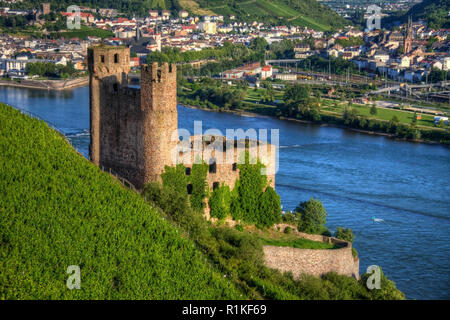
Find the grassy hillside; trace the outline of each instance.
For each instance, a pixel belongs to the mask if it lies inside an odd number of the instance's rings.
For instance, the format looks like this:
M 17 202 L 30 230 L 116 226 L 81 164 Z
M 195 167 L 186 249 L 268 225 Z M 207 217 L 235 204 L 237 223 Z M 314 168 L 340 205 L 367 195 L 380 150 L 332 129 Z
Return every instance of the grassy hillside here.
M 414 20 L 421 19 L 425 19 L 431 28 L 450 28 L 450 18 L 447 16 L 450 11 L 450 2 L 447 0 L 423 0 L 421 3 L 417 4 L 411 8 L 405 16 L 405 18 L 410 15 L 412 16 Z
M 0 248 L 0 299 L 205 299 L 238 298 L 242 297 L 235 287 L 224 279 L 207 261 L 194 244 L 177 228 L 161 217 L 157 210 L 146 204 L 140 196 L 124 188 L 108 174 L 102 172 L 79 154 L 57 133 L 49 128 L 45 123 L 28 117 L 8 106 L 0 104 Z M 65 287 L 68 276 L 65 271 L 69 265 L 81 266 L 81 290 L 69 290 Z

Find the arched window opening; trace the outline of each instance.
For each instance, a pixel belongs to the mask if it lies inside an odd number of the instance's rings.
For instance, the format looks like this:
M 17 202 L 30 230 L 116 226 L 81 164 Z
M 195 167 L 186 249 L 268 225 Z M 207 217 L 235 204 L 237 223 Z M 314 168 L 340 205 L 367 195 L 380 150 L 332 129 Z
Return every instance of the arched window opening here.
M 114 63 L 119 63 L 119 56 L 116 52 L 116 54 L 114 54 Z

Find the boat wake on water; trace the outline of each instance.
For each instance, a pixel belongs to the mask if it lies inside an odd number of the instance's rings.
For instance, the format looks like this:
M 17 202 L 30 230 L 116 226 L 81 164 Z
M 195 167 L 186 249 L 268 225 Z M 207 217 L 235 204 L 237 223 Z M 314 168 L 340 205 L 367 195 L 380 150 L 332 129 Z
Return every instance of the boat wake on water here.
M 279 146 L 280 149 L 294 148 L 298 148 L 303 146 L 301 145 L 290 145 L 288 146 Z

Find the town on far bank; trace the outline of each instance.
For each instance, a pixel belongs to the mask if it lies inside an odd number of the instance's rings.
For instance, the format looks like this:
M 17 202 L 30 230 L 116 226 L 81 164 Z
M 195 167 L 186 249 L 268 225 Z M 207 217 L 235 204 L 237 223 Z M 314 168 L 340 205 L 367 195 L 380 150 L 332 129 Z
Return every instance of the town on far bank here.
M 10 85 L 57 89 L 87 85 L 87 48 L 96 44 L 123 45 L 130 48 L 131 80 L 139 84 L 140 65 L 150 62 L 172 62 L 178 64 L 178 101 L 183 104 L 218 110 L 243 111 L 297 120 L 331 124 L 405 139 L 448 143 L 448 117 L 450 101 L 448 86 L 448 72 L 450 67 L 448 23 L 438 25 L 425 19 L 413 19 L 409 16 L 394 23 L 382 20 L 383 28 L 370 30 L 365 27 L 365 21 L 371 17 L 362 6 L 340 6 L 333 1 L 323 2 L 348 20 L 347 26 L 327 30 L 287 23 L 280 25 L 271 21 L 245 21 L 234 15 L 195 14 L 186 10 L 150 10 L 142 17 L 108 8 L 78 7 L 79 13 L 53 8 L 50 3 L 43 3 L 39 7 L 20 9 L 19 1 L 0 1 L 0 85 Z M 390 4 L 383 8 L 383 20 L 396 10 L 409 9 L 407 0 L 402 6 Z M 76 15 L 80 20 L 79 28 L 71 28 Z M 359 25 L 354 18 L 358 15 L 363 18 Z

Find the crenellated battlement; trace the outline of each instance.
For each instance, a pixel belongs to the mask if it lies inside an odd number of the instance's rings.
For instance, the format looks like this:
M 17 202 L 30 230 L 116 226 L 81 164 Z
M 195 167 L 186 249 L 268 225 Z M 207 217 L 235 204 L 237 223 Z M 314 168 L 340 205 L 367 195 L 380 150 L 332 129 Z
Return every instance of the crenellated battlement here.
M 95 75 L 100 78 L 102 78 L 114 74 L 116 75 L 122 73 L 128 74 L 130 70 L 130 50 L 128 47 L 120 46 L 112 46 L 99 45 L 88 48 L 88 66 L 90 73 Z
M 176 65 L 164 63 L 160 66 L 156 63 L 141 66 L 141 88 L 134 88 L 129 86 L 128 75 L 130 68 L 130 51 L 127 47 L 98 45 L 88 49 L 88 59 L 90 74 L 91 135 L 90 157 L 95 164 L 110 168 L 140 188 L 146 183 L 157 179 L 163 171 L 165 166 L 171 164 L 170 152 L 176 145 L 176 140 L 172 143 L 170 139 L 173 133 L 177 131 L 176 80 Z
M 141 66 L 140 87 L 129 86 L 130 54 L 129 48 L 123 47 L 99 45 L 89 48 L 90 92 L 90 106 L 91 136 L 90 155 L 92 163 L 111 169 L 134 184 L 137 188 L 141 188 L 150 181 L 160 180 L 166 166 L 174 166 L 178 162 L 172 158 L 173 152 L 177 153 L 179 141 L 177 102 L 177 72 L 175 64 L 164 63 L 160 65 L 156 62 Z M 237 165 L 237 151 L 229 163 L 219 161 L 229 145 L 223 145 L 223 150 L 213 151 L 205 159 L 211 167 L 207 179 L 208 185 L 213 188 L 223 182 L 232 187 L 239 176 Z M 275 185 L 275 174 L 272 169 L 275 162 L 274 146 L 268 146 L 267 153 L 254 153 L 267 167 L 267 173 L 271 186 Z M 244 143 L 250 151 L 261 144 L 256 140 L 253 146 L 250 140 Z M 230 148 L 237 149 L 237 140 Z M 204 147 L 206 153 L 211 148 Z
M 176 65 L 174 64 L 163 63 L 160 67 L 156 61 L 154 63 L 146 65 L 141 65 L 141 83 L 160 83 L 171 82 L 174 78 L 176 81 Z

